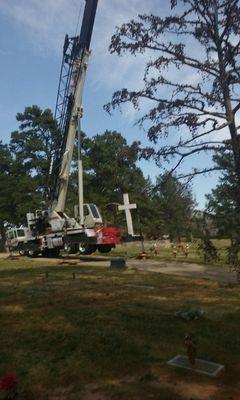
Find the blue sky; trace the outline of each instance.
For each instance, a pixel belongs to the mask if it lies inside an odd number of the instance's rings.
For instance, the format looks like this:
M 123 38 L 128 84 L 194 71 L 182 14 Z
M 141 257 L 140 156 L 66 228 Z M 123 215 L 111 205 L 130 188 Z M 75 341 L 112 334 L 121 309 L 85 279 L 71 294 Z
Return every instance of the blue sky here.
M 56 98 L 63 41 L 66 32 L 75 36 L 79 7 L 83 10 L 84 0 L 0 0 L 0 78 L 1 82 L 0 99 L 0 137 L 5 143 L 9 140 L 11 132 L 18 127 L 15 117 L 16 113 L 23 111 L 24 107 L 28 105 L 36 104 L 43 108 L 49 107 L 54 110 Z M 146 59 L 145 55 L 138 57 L 119 57 L 108 54 L 108 47 L 114 27 L 134 17 L 139 13 L 149 13 L 166 14 L 169 9 L 169 0 L 99 0 L 95 26 L 92 41 L 92 50 L 85 89 L 84 98 L 84 117 L 82 123 L 83 130 L 90 136 L 103 132 L 107 129 L 120 131 L 130 143 L 134 140 L 138 140 L 147 145 L 146 133 L 134 125 L 138 114 L 130 107 L 125 108 L 122 113 L 116 111 L 111 117 L 103 110 L 103 106 L 110 98 L 114 90 L 124 87 L 137 88 L 141 86 L 142 73 Z M 209 192 L 216 183 L 216 176 L 210 175 L 196 178 L 193 184 L 193 189 L 200 208 L 203 208 L 205 201 L 204 194 Z M 145 175 L 150 175 L 153 181 L 156 175 L 163 172 L 152 162 L 141 162 L 140 165 Z M 209 157 L 205 155 L 200 157 L 189 159 L 183 167 L 183 171 L 193 166 L 209 164 Z

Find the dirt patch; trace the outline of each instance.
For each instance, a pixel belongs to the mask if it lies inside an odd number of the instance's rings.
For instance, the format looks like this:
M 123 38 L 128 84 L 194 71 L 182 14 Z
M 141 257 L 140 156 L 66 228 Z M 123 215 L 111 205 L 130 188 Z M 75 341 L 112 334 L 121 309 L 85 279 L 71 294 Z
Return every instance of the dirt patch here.
M 186 399 L 205 400 L 239 400 L 240 396 L 240 391 L 231 389 L 224 386 L 218 383 L 214 384 L 205 384 L 203 385 L 195 383 L 178 382 L 175 387 L 175 390 L 181 395 L 186 397 Z
M 19 305 L 7 305 L 1 308 L 1 310 L 5 312 L 14 313 L 20 313 L 24 312 L 24 310 L 23 306 Z
M 84 400 L 108 400 L 106 396 L 102 393 L 100 393 L 100 390 L 99 385 L 93 383 L 93 384 L 86 385 L 85 389 L 81 394 L 81 399 Z
M 207 383 L 185 382 L 180 380 L 170 379 L 169 376 L 164 379 L 166 380 L 156 380 L 157 376 L 152 380 L 145 383 L 149 388 L 149 392 L 153 388 L 158 390 L 159 394 L 168 392 L 173 393 L 175 392 L 177 396 L 184 400 L 240 400 L 240 390 L 234 389 L 221 384 L 219 381 L 215 381 L 212 383 Z M 128 377 L 120 383 L 126 383 L 129 385 L 135 385 L 142 380 L 137 377 Z
M 227 283 L 237 284 L 236 275 L 235 273 L 230 273 L 228 268 L 224 267 L 219 267 L 207 265 L 191 263 L 175 262 L 168 262 L 168 263 L 160 261 L 147 261 L 141 262 L 134 260 L 129 260 L 127 265 L 132 268 L 136 268 L 142 271 L 154 272 L 161 273 L 169 275 L 173 275 L 187 277 L 194 279 L 205 279 L 209 280 L 222 282 Z

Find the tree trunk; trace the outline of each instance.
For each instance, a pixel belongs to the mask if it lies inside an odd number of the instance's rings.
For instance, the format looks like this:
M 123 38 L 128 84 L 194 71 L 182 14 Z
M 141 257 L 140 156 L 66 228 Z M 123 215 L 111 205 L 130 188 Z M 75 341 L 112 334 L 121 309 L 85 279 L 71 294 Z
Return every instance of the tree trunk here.
M 6 238 L 4 225 L 3 221 L 0 220 L 0 252 L 5 252 L 6 250 L 5 241 L 6 243 Z
M 215 40 L 218 56 L 219 67 L 220 83 L 222 90 L 223 96 L 223 100 L 226 113 L 226 118 L 228 123 L 231 140 L 231 145 L 234 157 L 234 162 L 236 178 L 236 215 L 240 217 L 240 141 L 238 137 L 235 121 L 235 115 L 232 107 L 231 100 L 229 85 L 228 80 L 228 76 L 224 60 L 222 46 L 222 42 L 219 36 L 218 13 L 218 4 L 216 0 L 214 5 L 215 17 Z
M 234 159 L 234 166 L 236 178 L 235 180 L 236 184 L 236 191 L 235 196 L 237 212 L 236 215 L 240 217 L 240 141 L 237 132 L 235 121 L 235 116 L 231 106 L 229 88 L 224 85 L 223 89 L 225 110 L 226 110 L 226 116 L 228 123 L 231 140 L 231 145 L 233 153 Z

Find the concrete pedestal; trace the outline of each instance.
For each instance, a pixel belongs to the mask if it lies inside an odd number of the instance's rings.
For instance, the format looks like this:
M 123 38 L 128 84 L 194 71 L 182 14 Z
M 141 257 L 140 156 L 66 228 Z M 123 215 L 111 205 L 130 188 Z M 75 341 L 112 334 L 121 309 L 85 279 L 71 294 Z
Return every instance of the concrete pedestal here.
M 121 270 L 126 269 L 126 260 L 123 258 L 113 258 L 115 259 L 111 259 L 110 266 L 110 270 Z

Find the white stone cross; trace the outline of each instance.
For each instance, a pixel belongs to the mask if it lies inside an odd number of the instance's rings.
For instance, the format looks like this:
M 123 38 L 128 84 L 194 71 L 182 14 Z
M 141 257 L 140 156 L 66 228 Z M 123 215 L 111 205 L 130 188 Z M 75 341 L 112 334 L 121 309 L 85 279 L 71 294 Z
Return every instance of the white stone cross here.
M 119 211 L 125 211 L 125 213 L 127 224 L 128 235 L 134 236 L 132 235 L 134 235 L 132 219 L 131 212 L 130 210 L 132 209 L 136 209 L 138 205 L 134 204 L 130 204 L 129 201 L 129 197 L 128 193 L 124 193 L 126 194 L 123 194 L 123 199 L 124 205 L 119 205 L 118 208 Z

